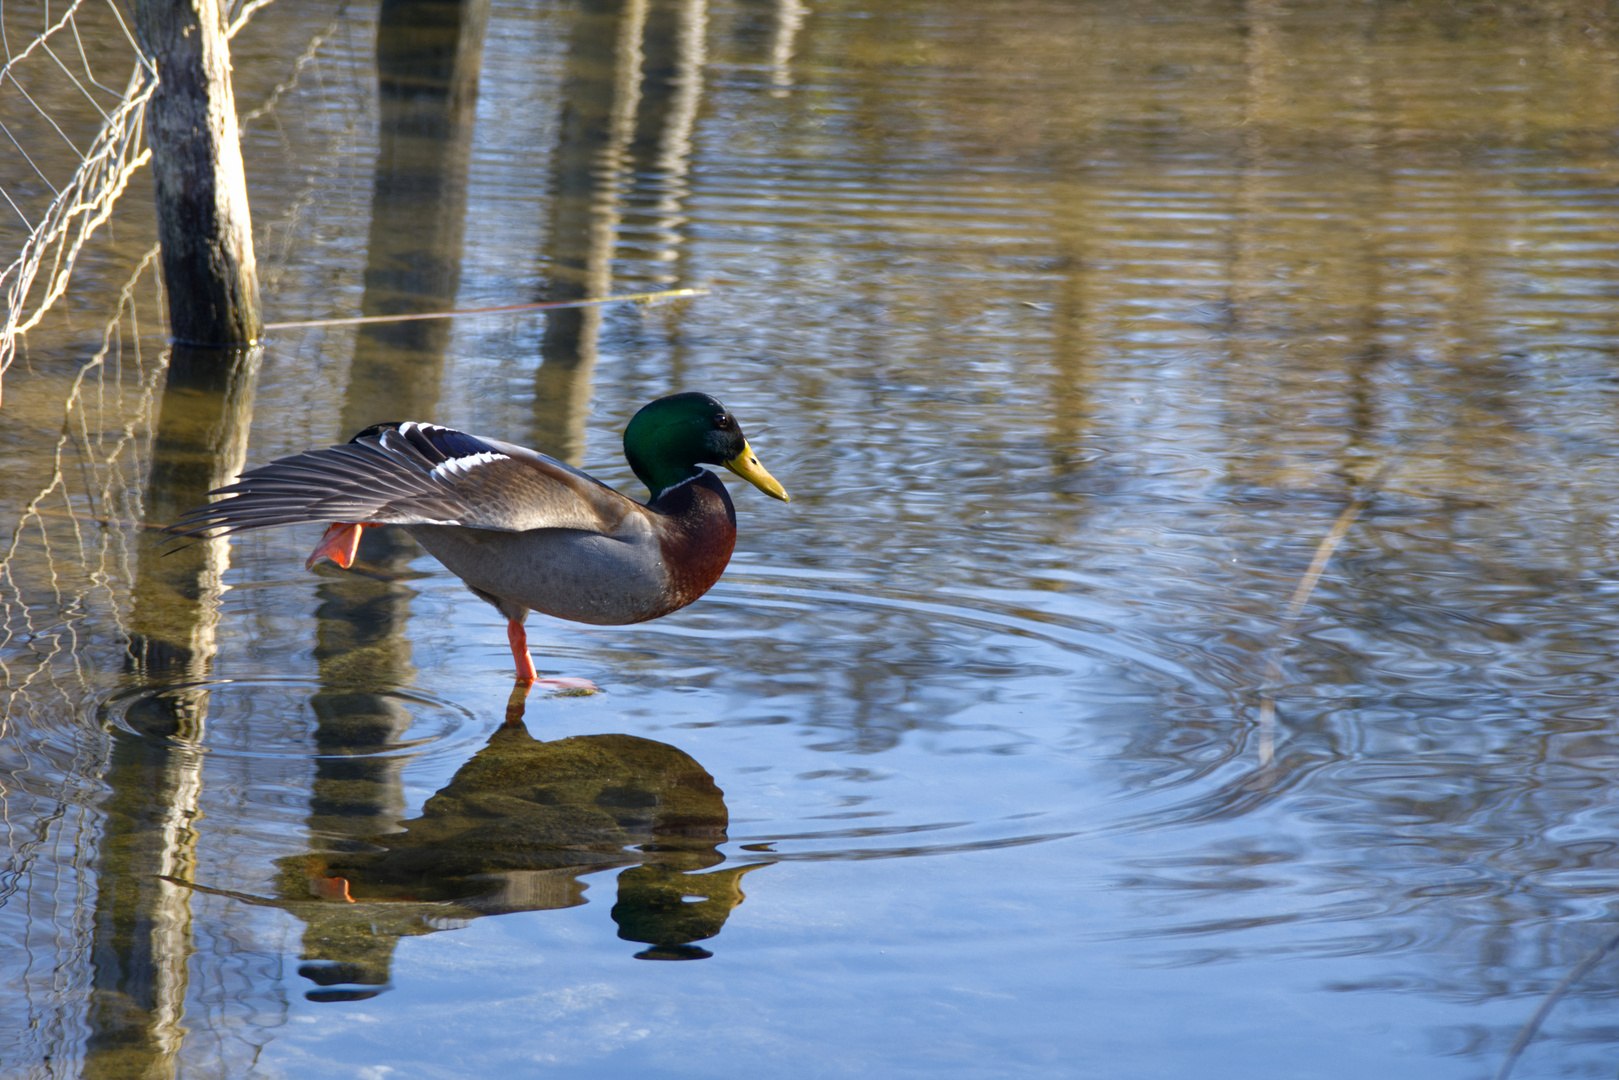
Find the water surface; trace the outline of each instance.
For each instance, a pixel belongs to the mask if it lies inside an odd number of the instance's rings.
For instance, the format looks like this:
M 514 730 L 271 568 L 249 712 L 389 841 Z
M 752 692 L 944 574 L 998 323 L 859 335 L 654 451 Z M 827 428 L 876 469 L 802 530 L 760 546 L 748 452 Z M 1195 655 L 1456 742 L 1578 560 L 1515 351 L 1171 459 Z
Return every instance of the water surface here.
M 1605 6 L 1431 4 L 586 2 L 318 6 L 280 0 L 236 37 L 233 57 L 268 319 L 288 322 L 696 287 L 709 294 L 673 304 L 287 331 L 228 364 L 163 341 L 147 190 L 135 185 L 76 271 L 74 290 L 7 374 L 0 482 L 10 540 L 0 586 L 6 713 L 0 760 L 8 859 L 0 876 L 0 1062 L 9 1076 L 712 1075 L 1490 1077 L 1546 993 L 1616 933 L 1614 593 L 1619 249 L 1619 26 Z M 738 488 L 738 554 L 710 596 L 673 617 L 632 628 L 529 624 L 541 674 L 591 679 L 602 694 L 533 696 L 519 727 L 505 727 L 511 664 L 500 619 L 404 537 L 370 533 L 357 572 L 301 569 L 317 531 L 276 530 L 157 557 L 153 532 L 237 470 L 395 418 L 424 418 L 539 447 L 638 494 L 617 440 L 640 404 L 675 389 L 707 389 L 736 411 L 791 504 Z M 1612 959 L 1572 985 L 1516 1075 L 1613 1075 Z

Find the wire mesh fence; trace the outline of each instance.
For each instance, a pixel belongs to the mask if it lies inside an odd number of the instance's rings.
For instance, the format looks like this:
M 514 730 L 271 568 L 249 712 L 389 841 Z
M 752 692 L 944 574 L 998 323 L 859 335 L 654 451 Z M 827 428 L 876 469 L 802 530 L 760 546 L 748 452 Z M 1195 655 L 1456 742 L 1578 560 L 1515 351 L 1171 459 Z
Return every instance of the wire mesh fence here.
M 142 126 L 146 105 L 158 84 L 157 73 L 115 0 L 70 0 L 66 7 L 0 2 L 0 134 L 24 167 L 0 177 L 0 197 L 26 237 L 0 273 L 0 299 L 4 305 L 4 321 L 0 325 L 0 395 L 22 338 L 66 292 L 76 260 L 92 234 L 107 222 L 134 173 L 150 160 Z M 233 37 L 268 0 L 235 0 L 226 34 Z
M 65 9 L 36 8 L 18 17 L 16 5 L 0 8 L 0 42 L 6 59 L 0 70 L 0 132 L 24 166 L 0 182 L 0 194 L 27 236 L 0 275 L 0 291 L 6 311 L 0 329 L 0 391 L 17 352 L 19 340 L 66 291 L 76 261 L 90 235 L 107 221 L 134 172 L 150 160 L 143 139 L 143 110 L 158 81 L 117 5 L 109 0 L 72 0 Z

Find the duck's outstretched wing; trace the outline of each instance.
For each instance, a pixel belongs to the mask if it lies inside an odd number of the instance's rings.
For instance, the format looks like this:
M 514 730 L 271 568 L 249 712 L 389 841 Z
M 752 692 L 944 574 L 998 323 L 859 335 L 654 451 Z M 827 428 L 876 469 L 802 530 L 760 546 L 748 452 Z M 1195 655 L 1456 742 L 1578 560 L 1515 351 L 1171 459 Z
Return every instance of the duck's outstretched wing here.
M 210 492 L 210 496 L 228 496 L 190 511 L 166 530 L 185 537 L 220 528 L 221 534 L 287 524 L 348 522 L 408 525 L 452 525 L 511 532 L 545 528 L 565 528 L 609 533 L 638 505 L 575 468 L 532 450 L 430 424 L 403 421 L 370 427 L 346 444 L 295 454 L 243 473 L 236 482 Z

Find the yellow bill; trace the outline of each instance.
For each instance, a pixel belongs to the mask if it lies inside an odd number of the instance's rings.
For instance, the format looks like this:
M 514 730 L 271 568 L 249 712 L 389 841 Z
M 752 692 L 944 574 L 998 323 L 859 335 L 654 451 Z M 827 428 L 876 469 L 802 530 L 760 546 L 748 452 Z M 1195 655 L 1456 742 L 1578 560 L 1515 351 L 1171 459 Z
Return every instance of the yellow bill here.
M 769 496 L 784 501 L 790 501 L 790 497 L 783 487 L 761 464 L 749 445 L 745 442 L 742 452 L 732 459 L 723 463 L 725 467 L 744 479 Z

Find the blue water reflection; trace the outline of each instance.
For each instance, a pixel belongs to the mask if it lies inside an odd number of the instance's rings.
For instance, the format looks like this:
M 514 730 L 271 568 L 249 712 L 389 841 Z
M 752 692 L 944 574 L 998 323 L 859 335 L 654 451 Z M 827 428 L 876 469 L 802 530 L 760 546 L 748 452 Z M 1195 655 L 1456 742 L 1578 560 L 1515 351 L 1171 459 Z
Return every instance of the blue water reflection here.
M 151 348 L 150 215 L 134 198 L 76 272 L 73 310 L 32 333 L 28 370 L 7 372 L 0 497 L 15 524 L 0 583 L 5 701 L 0 777 L 8 851 L 0 883 L 0 1063 L 19 1076 L 819 1075 L 1489 1077 L 1544 996 L 1616 933 L 1614 526 L 1619 180 L 1611 149 L 1616 22 L 1598 5 L 1066 3 L 512 2 L 376 6 L 317 11 L 279 0 L 236 43 L 237 83 L 270 319 L 397 314 L 674 287 L 709 288 L 701 299 L 562 314 L 289 329 L 227 371 Z M 502 727 L 512 683 L 503 625 L 405 537 L 371 529 L 355 573 L 301 570 L 315 534 L 260 533 L 158 559 L 150 534 L 226 473 L 394 419 L 425 418 L 540 447 L 632 491 L 617 440 L 640 403 L 697 387 L 737 408 L 793 504 L 740 495 L 738 554 L 714 592 L 676 617 L 629 628 L 530 622 L 540 673 L 591 680 L 598 695 L 534 695 L 520 729 Z M 1514 1075 L 1613 1075 L 1612 956 L 1574 982 Z M 1318 583 L 1299 591 L 1341 521 Z M 96 357 L 114 312 L 120 351 Z

